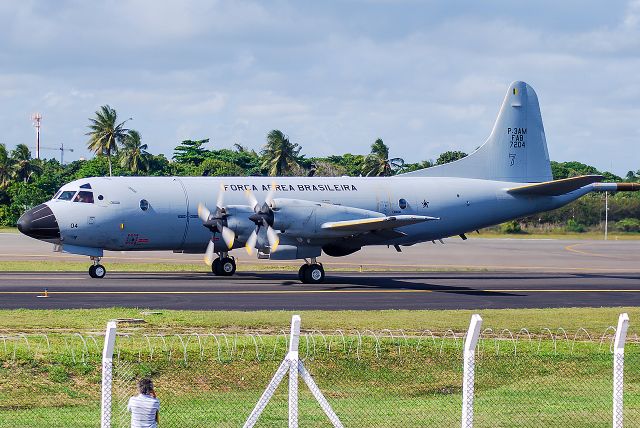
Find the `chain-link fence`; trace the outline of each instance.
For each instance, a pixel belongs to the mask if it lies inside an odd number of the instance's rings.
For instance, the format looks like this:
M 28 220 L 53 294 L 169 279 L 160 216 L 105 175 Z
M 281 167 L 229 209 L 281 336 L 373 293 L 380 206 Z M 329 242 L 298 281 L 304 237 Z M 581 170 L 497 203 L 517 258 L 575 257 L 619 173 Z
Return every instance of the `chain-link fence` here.
M 299 357 L 345 427 L 392 427 L 461 426 L 463 359 L 463 332 L 443 331 L 368 331 L 306 331 L 300 337 Z M 147 376 L 153 378 L 161 404 L 160 427 L 242 427 L 287 353 L 286 332 L 230 332 L 180 334 L 120 330 L 113 358 L 111 427 L 130 427 L 127 399 L 136 394 L 136 380 Z M 612 426 L 613 361 L 612 346 L 615 329 L 599 332 L 554 330 L 518 331 L 484 329 L 476 348 L 474 418 L 476 427 L 551 426 L 583 427 Z M 11 335 L 0 335 L 0 427 L 99 427 L 102 338 L 97 334 Z M 640 340 L 631 331 L 625 349 L 624 374 L 624 416 L 627 427 L 640 421 Z M 288 425 L 288 379 L 286 375 L 257 422 L 258 427 L 280 427 Z M 304 382 L 299 381 L 299 426 L 309 427 L 332 426 Z

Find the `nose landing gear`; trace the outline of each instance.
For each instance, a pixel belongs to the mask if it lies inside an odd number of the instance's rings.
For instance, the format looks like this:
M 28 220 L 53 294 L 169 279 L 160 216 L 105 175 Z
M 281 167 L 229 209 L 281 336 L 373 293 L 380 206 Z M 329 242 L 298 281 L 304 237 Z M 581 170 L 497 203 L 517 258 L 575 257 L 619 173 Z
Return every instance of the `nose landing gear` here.
M 298 276 L 301 282 L 309 284 L 318 284 L 323 282 L 325 278 L 325 272 L 323 267 L 321 263 L 317 263 L 316 258 L 312 258 L 310 263 L 308 262 L 301 266 L 298 272 Z
M 236 265 L 235 258 L 228 255 L 228 253 L 220 253 L 219 257 L 215 259 L 212 265 L 212 272 L 217 276 L 231 276 L 235 274 L 236 270 Z
M 100 262 L 100 258 L 98 257 L 91 257 L 91 261 L 92 260 L 94 264 L 89 268 L 89 274 L 91 278 L 95 278 L 99 279 L 103 278 L 106 274 L 106 268 L 102 265 L 98 262 Z

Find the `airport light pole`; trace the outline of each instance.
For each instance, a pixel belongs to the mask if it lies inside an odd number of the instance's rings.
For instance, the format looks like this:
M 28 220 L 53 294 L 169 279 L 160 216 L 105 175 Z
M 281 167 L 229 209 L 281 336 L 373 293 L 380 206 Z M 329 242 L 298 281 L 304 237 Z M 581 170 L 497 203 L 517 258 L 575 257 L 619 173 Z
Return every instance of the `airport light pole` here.
M 40 113 L 37 112 L 32 115 L 33 125 L 36 129 L 36 159 L 40 159 L 40 132 L 42 116 Z
M 608 202 L 608 192 L 605 192 L 605 219 L 604 236 L 604 240 L 608 240 L 608 213 L 609 209 Z

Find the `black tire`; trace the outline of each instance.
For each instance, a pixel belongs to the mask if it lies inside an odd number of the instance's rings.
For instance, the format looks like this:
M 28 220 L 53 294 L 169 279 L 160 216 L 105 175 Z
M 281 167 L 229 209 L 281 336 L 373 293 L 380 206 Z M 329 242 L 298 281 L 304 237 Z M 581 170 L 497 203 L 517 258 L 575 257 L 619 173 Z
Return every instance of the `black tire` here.
M 305 264 L 301 266 L 298 272 L 298 277 L 301 282 L 306 283 L 305 275 L 309 265 L 307 264 Z
M 325 274 L 322 264 L 312 264 L 306 269 L 305 276 L 305 283 L 316 284 L 322 283 L 325 278 Z
M 222 275 L 221 262 L 220 258 L 216 258 L 213 262 L 211 268 L 212 268 L 212 272 L 217 276 L 221 276 Z
M 94 278 L 100 279 L 105 277 L 106 273 L 106 268 L 103 266 L 99 264 L 93 266 Z
M 88 271 L 91 278 L 96 278 L 95 269 L 95 265 L 91 265 L 89 268 L 89 271 Z
M 221 275 L 226 276 L 231 276 L 235 274 L 236 270 L 236 264 L 234 259 L 230 257 L 224 257 L 219 263 Z

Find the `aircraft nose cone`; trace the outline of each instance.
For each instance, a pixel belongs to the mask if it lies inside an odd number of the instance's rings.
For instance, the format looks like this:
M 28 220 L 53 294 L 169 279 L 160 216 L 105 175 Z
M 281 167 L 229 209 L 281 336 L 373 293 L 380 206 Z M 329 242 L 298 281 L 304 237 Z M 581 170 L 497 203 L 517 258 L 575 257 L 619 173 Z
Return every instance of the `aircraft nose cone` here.
M 46 204 L 41 204 L 25 212 L 19 219 L 17 223 L 18 230 L 22 233 L 33 238 L 43 240 L 60 240 L 60 230 L 56 219 L 51 209 Z

